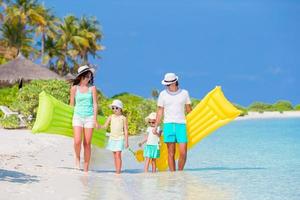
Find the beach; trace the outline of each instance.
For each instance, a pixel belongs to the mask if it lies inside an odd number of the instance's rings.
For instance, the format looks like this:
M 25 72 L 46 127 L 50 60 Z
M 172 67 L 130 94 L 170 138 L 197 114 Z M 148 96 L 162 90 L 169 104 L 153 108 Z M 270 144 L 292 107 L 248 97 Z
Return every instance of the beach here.
M 296 154 L 298 146 L 293 140 L 278 139 L 278 144 L 270 146 L 270 138 L 258 138 L 269 134 L 268 130 L 273 130 L 284 117 L 283 123 L 287 123 L 284 127 L 297 127 L 298 118 L 289 125 L 288 119 L 300 116 L 300 112 L 287 112 L 281 113 L 266 113 L 260 114 L 250 113 L 249 115 L 226 126 L 202 141 L 200 145 L 190 151 L 185 171 L 173 173 L 169 172 L 161 172 L 154 174 L 143 174 L 143 163 L 137 163 L 131 153 L 125 149 L 123 153 L 123 170 L 121 175 L 115 175 L 111 152 L 104 149 L 92 148 L 92 154 L 90 171 L 87 175 L 82 171 L 74 169 L 73 146 L 73 138 L 49 134 L 33 134 L 28 130 L 23 129 L 17 130 L 0 129 L 0 199 L 94 199 L 151 199 L 155 198 L 168 199 L 254 199 L 265 199 L 257 193 L 253 192 L 261 189 L 261 193 L 265 192 L 266 196 L 271 198 L 278 194 L 297 195 L 296 186 L 282 187 L 280 182 L 276 181 L 283 177 L 282 184 L 288 185 L 291 181 L 298 185 L 297 181 L 292 179 L 300 176 L 296 170 L 293 177 L 286 175 L 284 169 L 289 173 L 294 170 L 292 162 L 299 162 Z M 292 144 L 281 148 L 289 147 L 285 155 L 280 155 L 283 151 L 277 152 L 277 148 L 281 141 L 292 142 Z M 137 149 L 137 143 L 141 140 L 141 136 L 132 136 L 130 140 L 130 145 L 133 149 Z M 270 183 L 265 181 L 276 182 L 277 192 L 266 192 Z M 269 125 L 272 121 L 263 119 L 276 118 L 273 125 Z M 258 186 L 254 189 L 250 184 L 249 179 Z M 266 148 L 271 148 L 266 152 L 273 153 L 270 155 L 264 154 Z M 292 129 L 291 134 L 296 133 L 298 129 Z M 262 159 L 257 155 L 268 156 Z M 273 156 L 276 160 L 268 161 Z M 288 199 L 296 199 L 290 195 Z M 282 167 L 277 171 L 276 166 Z M 290 156 L 291 161 L 285 159 Z M 280 196 L 276 199 L 285 199 Z M 275 162 L 286 162 L 281 164 Z M 274 162 L 274 166 L 269 164 Z
M 47 134 L 33 134 L 28 130 L 10 130 L 0 129 L 0 199 L 6 200 L 11 199 L 65 199 L 100 199 L 134 199 L 139 198 L 152 199 L 151 192 L 159 191 L 161 187 L 166 189 L 163 193 L 156 194 L 156 197 L 167 199 L 181 198 L 196 199 L 200 197 L 204 199 L 228 199 L 228 194 L 221 189 L 214 186 L 210 186 L 203 183 L 187 173 L 178 173 L 174 175 L 168 172 L 153 174 L 143 174 L 143 164 L 137 164 L 130 152 L 126 151 L 123 153 L 125 166 L 121 175 L 115 175 L 111 153 L 104 149 L 98 149 L 94 147 L 92 151 L 91 170 L 88 174 L 74 169 L 73 150 L 73 139 L 62 136 Z M 194 184 L 186 186 L 183 194 L 176 194 L 176 188 L 182 188 L 182 182 L 187 180 Z M 131 137 L 131 141 L 140 139 L 136 137 Z M 175 184 L 174 180 L 179 180 L 178 184 Z
M 266 111 L 262 113 L 256 112 L 250 112 L 252 111 L 248 112 L 248 115 L 242 116 L 235 119 L 237 120 L 241 120 L 258 119 L 269 119 L 286 118 L 292 118 L 296 117 L 296 118 L 300 117 L 300 111 L 285 111 L 281 113 L 276 111 L 277 112 Z

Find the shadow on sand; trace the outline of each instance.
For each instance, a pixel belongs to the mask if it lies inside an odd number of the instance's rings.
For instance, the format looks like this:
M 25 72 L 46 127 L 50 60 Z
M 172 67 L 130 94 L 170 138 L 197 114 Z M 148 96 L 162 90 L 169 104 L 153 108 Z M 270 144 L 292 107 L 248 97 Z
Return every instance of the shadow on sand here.
M 0 182 L 3 181 L 5 181 L 15 183 L 30 183 L 37 182 L 39 181 L 37 176 L 32 176 L 21 172 L 8 170 L 0 169 Z

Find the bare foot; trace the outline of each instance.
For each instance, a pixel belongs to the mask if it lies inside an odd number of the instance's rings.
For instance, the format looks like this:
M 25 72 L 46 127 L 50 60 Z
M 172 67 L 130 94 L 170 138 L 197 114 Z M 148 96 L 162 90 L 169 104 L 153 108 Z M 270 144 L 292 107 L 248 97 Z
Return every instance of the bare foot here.
M 84 172 L 88 172 L 89 165 L 86 163 L 84 163 Z
M 80 170 L 80 160 L 78 159 L 76 159 L 75 164 L 75 169 Z

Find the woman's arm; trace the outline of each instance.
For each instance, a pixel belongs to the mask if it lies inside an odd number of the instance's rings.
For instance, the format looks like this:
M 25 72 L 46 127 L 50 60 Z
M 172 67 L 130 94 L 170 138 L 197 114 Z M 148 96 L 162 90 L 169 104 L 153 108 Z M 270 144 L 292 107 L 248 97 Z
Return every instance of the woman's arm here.
M 128 148 L 129 144 L 128 143 L 128 122 L 126 116 L 124 122 L 124 127 L 125 141 L 125 148 Z
M 74 103 L 75 93 L 76 86 L 72 86 L 70 90 L 70 106 L 74 107 Z
M 98 108 L 98 102 L 97 95 L 97 91 L 95 86 L 92 86 L 92 90 L 93 102 L 94 118 L 95 128 L 99 129 L 97 128 L 99 128 L 99 124 L 97 120 Z

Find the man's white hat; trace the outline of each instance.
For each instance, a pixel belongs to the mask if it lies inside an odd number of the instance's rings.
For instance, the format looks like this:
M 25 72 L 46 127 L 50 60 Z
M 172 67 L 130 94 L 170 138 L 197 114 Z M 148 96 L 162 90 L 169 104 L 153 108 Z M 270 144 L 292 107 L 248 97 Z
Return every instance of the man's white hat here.
M 178 75 L 177 77 L 175 73 L 166 73 L 164 77 L 164 81 L 163 79 L 161 83 L 164 85 L 169 85 L 176 82 L 177 80 L 178 82 Z
M 78 72 L 76 76 L 77 77 L 86 72 L 89 71 L 93 74 L 95 73 L 95 69 L 86 65 L 84 65 L 78 68 Z
M 108 107 L 111 107 L 109 108 L 116 107 L 123 109 L 123 103 L 118 99 L 114 99 L 116 100 L 113 100 L 112 104 Z
M 148 123 L 149 120 L 156 120 L 156 114 L 157 113 L 153 112 L 149 114 L 145 119 L 146 122 Z

